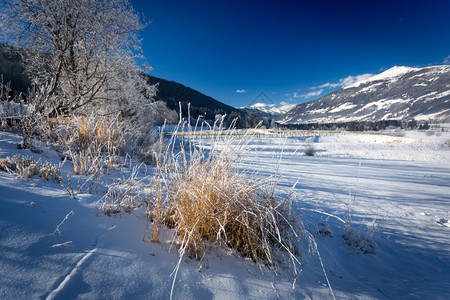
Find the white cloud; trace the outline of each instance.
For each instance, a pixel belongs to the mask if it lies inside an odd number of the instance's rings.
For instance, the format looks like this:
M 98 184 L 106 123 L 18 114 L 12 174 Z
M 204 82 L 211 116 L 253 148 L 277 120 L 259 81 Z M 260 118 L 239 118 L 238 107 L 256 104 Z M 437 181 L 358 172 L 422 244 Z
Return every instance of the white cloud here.
M 290 110 L 298 104 L 290 104 L 285 102 L 281 102 L 280 105 L 279 110 L 282 112 L 286 112 Z
M 280 104 L 270 103 L 271 104 L 265 103 L 256 103 L 250 106 L 250 108 L 255 109 L 256 109 L 269 113 L 284 113 L 288 111 L 293 108 L 297 104 L 290 104 L 286 102 L 281 102 Z
M 356 83 L 362 81 L 369 79 L 369 78 L 374 76 L 374 74 L 371 74 L 368 73 L 364 74 L 353 76 L 350 75 L 346 77 L 341 79 L 337 82 L 336 83 L 332 83 L 328 82 L 319 86 L 315 86 L 310 88 L 311 90 L 320 89 L 330 88 L 345 87 Z M 450 60 L 450 56 L 445 59 L 449 58 L 448 59 Z
M 315 89 L 332 88 L 339 87 L 340 85 L 340 83 L 332 83 L 328 82 L 319 86 L 311 87 L 310 89 L 314 90 Z
M 252 108 L 262 109 L 267 108 L 271 108 L 276 107 L 276 104 L 272 103 L 268 104 L 269 103 L 256 103 L 250 106 Z
M 310 90 L 314 91 L 304 94 L 299 94 L 300 89 L 296 92 L 292 93 L 292 98 L 290 93 L 285 94 L 286 97 L 289 97 L 289 101 L 294 101 L 298 98 L 302 98 L 307 99 L 321 95 L 325 89 L 338 88 L 344 88 L 348 86 L 356 84 L 356 83 L 364 81 L 374 76 L 374 74 L 368 73 L 354 76 L 350 75 L 344 78 L 339 79 L 339 81 L 334 83 L 328 82 L 318 86 L 311 87 Z M 450 55 L 444 59 L 444 63 L 445 62 L 450 64 Z
M 345 87 L 356 83 L 362 81 L 366 80 L 374 76 L 374 74 L 373 74 L 368 73 L 364 74 L 353 76 L 350 75 L 345 78 L 339 80 L 339 82 L 340 86 Z
M 312 92 L 310 92 L 306 94 L 300 95 L 296 97 L 295 97 L 296 95 L 293 96 L 296 98 L 302 98 L 307 99 L 317 96 L 321 95 L 323 91 L 323 89 L 320 89 L 320 90 Z
M 248 92 L 244 89 L 238 89 L 234 92 L 239 93 L 245 93 Z
M 445 59 L 444 57 L 443 63 L 446 64 L 450 64 L 450 55 L 448 55 Z

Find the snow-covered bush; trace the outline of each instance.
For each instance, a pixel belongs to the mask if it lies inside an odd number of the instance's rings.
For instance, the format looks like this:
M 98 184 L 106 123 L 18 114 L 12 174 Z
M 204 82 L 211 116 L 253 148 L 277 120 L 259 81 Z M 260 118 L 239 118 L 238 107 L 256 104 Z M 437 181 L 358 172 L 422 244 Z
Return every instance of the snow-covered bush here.
M 405 135 L 405 130 L 400 128 L 394 128 L 386 130 L 385 130 L 381 132 L 384 136 L 385 135 L 396 137 L 404 137 Z
M 151 121 L 152 111 L 135 117 L 122 117 L 118 115 L 98 116 L 94 114 L 88 115 L 73 114 L 68 116 L 49 117 L 57 102 L 54 96 L 50 95 L 51 84 L 46 84 L 38 88 L 34 87 L 30 92 L 29 97 L 25 103 L 19 103 L 21 106 L 20 113 L 16 116 L 19 130 L 22 134 L 23 140 L 20 145 L 21 148 L 38 152 L 43 143 L 59 152 L 62 157 L 66 157 L 73 162 L 75 174 L 94 174 L 101 175 L 120 163 L 121 158 L 118 156 L 128 153 L 139 153 L 147 150 L 156 141 L 156 132 Z M 159 106 L 150 102 L 149 104 Z
M 33 143 L 33 139 L 46 140 L 50 134 L 50 129 L 47 123 L 47 116 L 53 108 L 56 102 L 56 97 L 50 95 L 50 84 L 45 84 L 38 87 L 34 87 L 29 92 L 29 96 L 27 101 L 22 101 L 20 104 L 23 108 L 18 116 L 19 122 L 19 128 L 24 140 L 20 144 L 21 148 L 35 150 L 37 151 L 37 147 Z
M 306 147 L 303 152 L 304 152 L 304 155 L 309 156 L 314 156 L 316 151 L 311 145 L 310 145 Z

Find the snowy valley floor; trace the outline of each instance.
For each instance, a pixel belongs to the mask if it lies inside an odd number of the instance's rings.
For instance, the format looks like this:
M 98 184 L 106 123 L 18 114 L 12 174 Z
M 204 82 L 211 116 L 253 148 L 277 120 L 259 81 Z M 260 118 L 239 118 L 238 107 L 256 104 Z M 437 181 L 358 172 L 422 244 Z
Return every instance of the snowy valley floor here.
M 431 136 L 421 132 L 408 132 L 405 137 L 378 135 L 339 135 L 283 138 L 269 137 L 250 140 L 242 165 L 242 169 L 257 170 L 256 176 L 272 175 L 278 167 L 280 193 L 287 193 L 299 178 L 295 191 L 297 201 L 295 206 L 307 229 L 315 236 L 327 275 L 337 299 L 450 299 L 450 229 L 448 221 L 450 208 L 450 147 L 443 143 L 450 138 L 449 132 Z M 173 278 L 171 274 L 178 260 L 178 251 L 167 243 L 155 244 L 148 241 L 147 230 L 149 225 L 143 208 L 109 217 L 95 211 L 94 206 L 101 197 L 101 187 L 98 194 L 78 194 L 75 200 L 65 192 L 60 185 L 35 178 L 24 180 L 0 171 L 0 299 L 169 299 Z M 276 275 L 264 267 L 260 268 L 250 261 L 224 251 L 213 250 L 202 262 L 190 259 L 183 260 L 174 287 L 174 299 L 332 299 L 317 254 L 302 256 L 305 262 L 303 270 L 293 289 L 293 279 L 287 270 L 282 270 Z M 375 253 L 364 254 L 348 246 L 342 237 L 344 224 L 337 218 L 347 221 L 351 216 L 353 228 L 362 235 L 374 233 Z M 0 158 L 17 154 L 28 155 L 58 164 L 59 158 L 49 151 L 39 154 L 17 149 L 20 136 L 0 131 Z M 309 145 L 316 149 L 316 155 L 311 157 L 303 156 L 303 149 Z M 67 219 L 60 228 L 60 235 L 54 234 L 55 228 L 68 215 Z M 127 176 L 126 171 L 117 172 L 117 176 Z M 62 171 L 67 172 L 70 168 L 67 162 Z M 375 225 L 374 230 L 368 229 L 371 223 Z

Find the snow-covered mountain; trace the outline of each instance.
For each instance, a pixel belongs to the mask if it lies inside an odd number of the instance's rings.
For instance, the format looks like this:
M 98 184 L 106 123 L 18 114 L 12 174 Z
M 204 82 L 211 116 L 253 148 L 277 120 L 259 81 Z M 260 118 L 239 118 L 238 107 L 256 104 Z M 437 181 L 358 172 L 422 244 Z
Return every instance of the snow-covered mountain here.
M 360 121 L 399 120 L 413 119 L 420 120 L 450 121 L 450 65 L 442 65 L 422 68 L 394 67 L 380 74 L 344 87 L 319 99 L 309 102 L 299 104 L 287 113 L 280 123 L 285 124 L 330 123 Z
M 282 103 L 280 105 L 263 103 L 256 103 L 246 107 L 239 107 L 239 109 L 248 113 L 261 117 L 267 117 L 271 119 L 278 120 L 282 119 L 285 113 L 292 109 L 296 105 L 292 104 Z

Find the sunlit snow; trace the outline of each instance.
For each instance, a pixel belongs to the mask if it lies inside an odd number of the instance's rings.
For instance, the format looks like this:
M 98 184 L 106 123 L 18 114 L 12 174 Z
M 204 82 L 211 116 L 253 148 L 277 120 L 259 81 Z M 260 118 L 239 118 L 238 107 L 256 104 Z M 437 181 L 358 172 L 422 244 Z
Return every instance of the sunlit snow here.
M 445 144 L 450 138 L 447 126 L 444 131 L 387 131 L 380 134 L 307 133 L 297 136 L 281 137 L 275 132 L 259 131 L 250 139 L 240 167 L 256 176 L 279 176 L 279 191 L 285 195 L 294 187 L 296 202 L 294 207 L 308 230 L 315 236 L 327 275 L 337 299 L 450 299 L 450 228 L 448 224 L 450 208 L 450 147 Z M 172 279 L 171 275 L 178 258 L 177 248 L 166 243 L 158 244 L 149 242 L 147 232 L 149 224 L 145 208 L 109 217 L 95 211 L 95 203 L 103 194 L 79 194 L 75 199 L 69 196 L 60 185 L 35 178 L 24 180 L 13 174 L 0 172 L 0 299 L 169 299 Z M 252 262 L 226 251 L 212 249 L 201 261 L 186 258 L 181 264 L 174 288 L 174 299 L 330 299 L 331 295 L 317 256 L 302 253 L 303 271 L 293 288 L 294 278 L 282 267 L 276 275 L 265 267 L 259 268 Z M 350 218 L 355 229 L 364 234 L 371 227 L 375 245 L 375 254 L 363 254 L 348 246 L 342 237 L 344 223 Z M 20 136 L 0 131 L 0 157 L 22 154 L 58 163 L 58 158 L 50 150 L 39 154 L 17 149 Z M 104 178 L 125 177 L 131 170 L 127 168 L 109 174 Z M 60 236 L 52 233 L 70 211 L 74 211 L 60 228 Z M 313 147 L 317 154 L 309 158 L 302 153 L 306 147 Z M 70 161 L 62 168 L 66 175 L 70 170 Z

